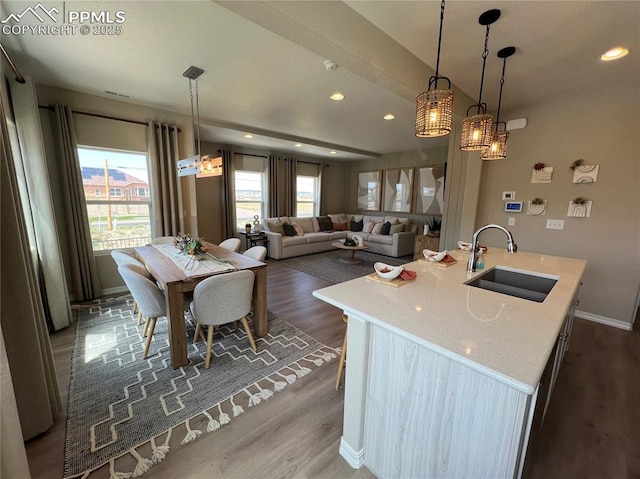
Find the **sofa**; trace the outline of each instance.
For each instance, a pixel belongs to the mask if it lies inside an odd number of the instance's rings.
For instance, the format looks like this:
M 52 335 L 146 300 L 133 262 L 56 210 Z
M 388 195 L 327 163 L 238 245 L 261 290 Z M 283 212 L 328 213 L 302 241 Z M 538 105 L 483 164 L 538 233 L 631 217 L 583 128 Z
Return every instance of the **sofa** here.
M 401 218 L 387 215 L 357 214 L 349 214 L 342 213 L 316 217 L 288 217 L 266 218 L 262 221 L 263 230 L 269 240 L 269 257 L 276 260 L 336 249 L 331 243 L 358 235 L 363 237 L 365 244 L 371 248 L 366 251 L 394 257 L 398 257 L 413 254 L 417 225 L 411 223 L 408 218 Z M 385 234 L 385 223 L 389 231 Z

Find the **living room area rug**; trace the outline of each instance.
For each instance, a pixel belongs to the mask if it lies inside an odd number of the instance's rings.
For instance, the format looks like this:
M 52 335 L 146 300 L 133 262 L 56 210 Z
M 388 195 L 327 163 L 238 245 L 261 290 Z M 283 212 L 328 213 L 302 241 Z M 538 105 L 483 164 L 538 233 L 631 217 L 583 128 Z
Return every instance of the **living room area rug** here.
M 99 300 L 79 308 L 73 355 L 65 446 L 64 478 L 93 477 L 96 470 L 112 479 L 137 477 L 162 460 L 173 450 L 196 439 L 203 434 L 216 431 L 250 408 L 254 407 L 317 368 L 337 358 L 336 350 L 322 344 L 282 319 L 269 312 L 269 332 L 264 338 L 256 338 L 257 352 L 252 351 L 243 328 L 234 329 L 232 324 L 215 328 L 211 368 L 204 369 L 206 342 L 188 343 L 189 365 L 173 370 L 170 359 L 166 318 L 158 319 L 148 358 L 143 360 L 142 326 L 136 326 L 136 317 L 132 312 L 133 298 L 129 295 L 119 297 Z M 195 330 L 192 318 L 186 313 L 187 333 L 191 339 Z
M 362 261 L 359 263 L 351 264 L 341 262 L 341 259 L 345 259 L 350 252 L 342 250 L 334 250 L 330 251 L 300 256 L 278 260 L 278 263 L 298 270 L 325 280 L 332 283 L 339 283 L 367 275 L 375 271 L 373 266 L 375 262 L 382 262 L 392 266 L 398 266 L 413 261 L 412 255 L 405 256 L 397 258 L 363 251 L 356 251 L 354 256 Z

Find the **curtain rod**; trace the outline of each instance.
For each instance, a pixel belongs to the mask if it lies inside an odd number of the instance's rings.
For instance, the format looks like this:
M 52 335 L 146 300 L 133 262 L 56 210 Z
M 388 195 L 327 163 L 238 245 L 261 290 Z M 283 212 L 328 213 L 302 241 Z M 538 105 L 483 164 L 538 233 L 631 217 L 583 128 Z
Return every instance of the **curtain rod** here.
M 125 122 L 147 126 L 148 126 L 147 122 L 142 121 L 123 118 L 100 114 L 73 110 L 73 113 L 85 116 L 93 117 L 112 120 L 117 121 Z M 46 109 L 51 111 L 55 110 L 53 106 L 43 105 L 39 105 L 39 108 Z M 180 133 L 183 131 L 179 128 L 176 130 Z M 157 124 L 155 128 L 158 128 Z
M 257 157 L 261 158 L 268 159 L 269 157 L 265 155 L 252 154 L 233 151 L 234 154 L 248 156 Z M 324 165 L 321 163 L 317 163 L 308 161 L 300 160 L 296 160 L 297 162 L 302 163 L 311 164 L 319 166 L 323 166 Z M 326 164 L 324 166 L 330 167 L 329 166 L 331 165 Z M 219 152 L 223 151 L 219 149 L 218 152 Z M 285 160 L 288 158 L 282 158 Z
M 15 80 L 19 83 L 23 84 L 26 82 L 23 76 L 21 75 L 16 66 L 11 59 L 8 54 L 4 47 L 0 44 L 0 48 L 4 57 L 8 63 L 15 76 Z

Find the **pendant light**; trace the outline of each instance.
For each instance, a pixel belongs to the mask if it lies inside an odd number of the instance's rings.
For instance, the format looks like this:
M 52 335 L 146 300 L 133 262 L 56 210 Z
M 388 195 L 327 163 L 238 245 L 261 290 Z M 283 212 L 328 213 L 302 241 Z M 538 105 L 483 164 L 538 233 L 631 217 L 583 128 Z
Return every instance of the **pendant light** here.
M 497 160 L 506 158 L 507 152 L 507 141 L 510 133 L 506 130 L 506 123 L 500 121 L 500 112 L 507 58 L 515 54 L 516 48 L 512 46 L 510 47 L 506 47 L 497 52 L 497 57 L 503 59 L 503 64 L 500 85 L 499 99 L 495 125 L 495 130 L 493 133 L 491 143 L 489 147 L 482 150 L 481 159 L 484 160 Z M 500 124 L 504 126 L 504 131 L 499 131 Z
M 439 35 L 435 76 L 430 77 L 428 84 L 428 90 L 417 96 L 416 103 L 416 113 L 415 136 L 420 137 L 439 137 L 449 134 L 451 130 L 453 105 L 453 93 L 450 80 L 446 77 L 439 76 L 439 67 L 445 4 L 445 0 L 442 0 L 441 5 Z M 437 89 L 437 84 L 439 80 L 446 80 L 448 84 L 448 89 Z
M 464 151 L 474 151 L 489 147 L 492 136 L 493 116 L 487 113 L 486 103 L 482 103 L 482 96 L 486 59 L 488 55 L 488 44 L 490 25 L 499 19 L 501 10 L 495 9 L 487 11 L 480 15 L 479 19 L 479 23 L 486 26 L 486 30 L 483 54 L 482 53 L 483 63 L 478 103 L 470 107 L 467 111 L 467 116 L 462 123 L 462 134 L 461 138 L 460 149 Z M 469 111 L 475 107 L 476 109 L 476 114 L 469 117 Z
M 196 151 L 196 155 L 177 161 L 178 176 L 184 176 L 195 175 L 199 178 L 222 175 L 222 157 L 213 158 L 212 155 L 201 156 L 200 131 L 199 106 L 198 83 L 198 79 L 205 71 L 195 66 L 191 66 L 183 73 L 183 77 L 189 78 L 189 88 L 191 107 L 192 124 L 194 133 L 194 142 Z M 193 91 L 193 82 L 195 82 L 195 97 Z

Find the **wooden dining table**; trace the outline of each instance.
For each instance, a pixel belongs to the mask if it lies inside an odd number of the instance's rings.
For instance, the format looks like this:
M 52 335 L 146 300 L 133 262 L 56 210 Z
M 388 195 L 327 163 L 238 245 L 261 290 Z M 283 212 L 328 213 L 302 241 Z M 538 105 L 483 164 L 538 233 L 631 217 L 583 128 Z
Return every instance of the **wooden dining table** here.
M 150 245 L 134 248 L 137 255 L 165 293 L 171 360 L 174 369 L 188 365 L 186 327 L 184 316 L 184 293 L 192 292 L 198 283 L 211 276 L 241 270 L 252 270 L 255 275 L 252 303 L 253 307 L 253 322 L 254 336 L 261 337 L 268 333 L 267 288 L 267 279 L 266 264 L 207 242 L 203 242 L 207 247 L 207 252 L 217 258 L 230 261 L 234 269 L 232 270 L 195 274 L 182 268 L 156 246 Z

